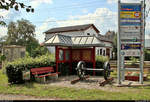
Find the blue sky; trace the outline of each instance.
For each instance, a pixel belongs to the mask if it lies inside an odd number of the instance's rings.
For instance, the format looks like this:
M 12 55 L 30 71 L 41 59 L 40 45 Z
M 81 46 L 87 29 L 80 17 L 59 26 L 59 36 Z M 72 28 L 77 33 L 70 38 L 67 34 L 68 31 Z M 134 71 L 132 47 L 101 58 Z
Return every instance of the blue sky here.
M 29 20 L 33 24 L 36 26 L 36 38 L 40 41 L 38 42 L 43 42 L 44 40 L 45 35 L 42 33 L 49 29 L 54 27 L 58 27 L 76 25 L 93 23 L 96 27 L 100 30 L 101 34 L 105 34 L 108 30 L 112 30 L 117 31 L 117 5 L 117 1 L 119 0 L 17 0 L 18 2 L 22 2 L 27 5 L 31 5 L 35 10 L 35 12 L 33 13 L 26 13 L 24 9 L 20 9 L 20 11 L 18 12 L 14 10 L 13 9 L 8 11 L 0 10 L 0 15 L 4 15 L 4 19 L 8 24 L 8 22 L 13 21 L 20 20 L 21 18 Z M 146 37 L 146 38 L 150 38 L 148 35 L 150 31 L 150 19 L 148 18 L 147 17 Z M 5 27 L 0 27 L 0 37 L 6 35 L 7 33 L 7 28 Z M 122 2 L 140 2 L 140 0 L 122 0 Z M 150 1 L 146 0 L 146 1 L 149 6 L 150 2 Z

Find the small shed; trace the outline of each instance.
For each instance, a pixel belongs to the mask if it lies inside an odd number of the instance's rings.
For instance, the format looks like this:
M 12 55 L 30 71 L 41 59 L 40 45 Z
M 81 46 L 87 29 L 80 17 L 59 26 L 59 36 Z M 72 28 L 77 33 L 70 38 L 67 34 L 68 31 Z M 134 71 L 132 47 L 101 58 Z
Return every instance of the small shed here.
M 6 57 L 6 61 L 10 61 L 10 62 L 15 60 L 16 59 L 21 58 L 25 56 L 26 47 L 17 45 L 5 45 L 7 46 L 3 46 L 2 51 L 3 55 L 7 56 Z
M 105 46 L 105 44 L 99 40 L 96 36 L 69 36 L 58 34 L 56 34 L 54 35 L 46 41 L 44 43 L 45 46 L 55 46 L 55 49 L 56 53 L 55 51 L 56 67 L 56 72 L 58 72 L 58 65 L 59 63 L 63 63 L 68 62 L 70 67 L 69 67 L 70 69 L 70 73 L 72 70 L 72 63 L 74 62 L 78 62 L 82 60 L 83 61 L 88 62 L 92 62 L 93 64 L 93 69 L 94 69 L 96 65 L 95 56 L 95 47 L 101 47 Z M 94 76 L 95 75 L 95 71 L 93 71 Z

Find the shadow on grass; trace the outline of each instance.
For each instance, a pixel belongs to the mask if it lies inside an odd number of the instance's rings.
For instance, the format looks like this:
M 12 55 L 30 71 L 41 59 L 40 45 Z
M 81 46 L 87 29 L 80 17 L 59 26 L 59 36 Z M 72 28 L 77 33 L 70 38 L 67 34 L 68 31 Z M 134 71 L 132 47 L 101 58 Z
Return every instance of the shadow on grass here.
M 34 88 L 34 83 L 36 82 L 32 81 L 26 81 L 25 83 L 17 84 L 9 84 L 10 87 L 18 86 L 19 87 L 23 87 L 30 88 Z

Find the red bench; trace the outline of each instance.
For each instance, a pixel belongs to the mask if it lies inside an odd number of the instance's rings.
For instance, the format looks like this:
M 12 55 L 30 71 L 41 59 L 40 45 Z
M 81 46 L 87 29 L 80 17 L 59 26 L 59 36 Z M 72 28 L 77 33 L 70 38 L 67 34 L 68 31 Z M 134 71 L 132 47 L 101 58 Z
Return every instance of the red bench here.
M 30 70 L 33 76 L 34 74 L 35 78 L 44 78 L 44 83 L 45 81 L 45 77 L 48 76 L 57 76 L 55 75 L 59 74 L 59 72 L 53 73 L 54 71 L 53 67 L 42 67 L 38 68 L 33 68 Z

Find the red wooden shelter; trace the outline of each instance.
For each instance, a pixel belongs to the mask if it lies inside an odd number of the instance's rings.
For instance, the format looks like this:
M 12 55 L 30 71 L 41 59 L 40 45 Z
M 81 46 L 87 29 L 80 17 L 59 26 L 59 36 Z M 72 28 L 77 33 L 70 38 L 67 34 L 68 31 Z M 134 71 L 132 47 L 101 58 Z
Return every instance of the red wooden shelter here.
M 49 46 L 55 46 L 56 68 L 56 72 L 58 72 L 58 65 L 59 63 L 63 63 L 68 62 L 70 67 L 70 73 L 72 70 L 72 62 L 78 62 L 80 61 L 91 62 L 93 63 L 93 67 L 94 69 L 96 65 L 95 56 L 95 48 L 98 47 L 102 47 L 104 46 L 104 42 L 103 44 L 99 39 L 98 40 L 96 36 L 76 36 L 74 37 L 68 36 L 57 34 L 55 35 L 54 35 L 50 38 L 48 39 L 50 40 L 45 41 L 44 45 Z M 93 75 L 95 75 L 95 71 L 93 71 Z

